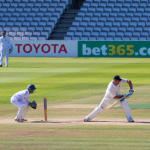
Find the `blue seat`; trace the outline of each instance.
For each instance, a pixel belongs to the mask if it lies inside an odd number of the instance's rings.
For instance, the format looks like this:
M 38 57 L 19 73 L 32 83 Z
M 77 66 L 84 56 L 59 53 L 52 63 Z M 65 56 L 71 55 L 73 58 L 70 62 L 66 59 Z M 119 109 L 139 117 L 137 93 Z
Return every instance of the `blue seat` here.
M 100 32 L 99 35 L 101 37 L 107 37 L 107 32 Z
M 88 22 L 88 26 L 91 27 L 95 27 L 96 26 L 96 22 Z
M 14 22 L 8 22 L 6 23 L 8 27 L 13 27 L 14 26 Z
M 125 37 L 131 37 L 132 36 L 132 32 L 126 32 L 124 33 Z
M 25 20 L 25 18 L 23 17 L 14 18 L 16 17 L 12 18 L 12 20 L 16 21 L 16 20 L 20 22 L 24 22 Z
M 16 36 L 16 32 L 9 32 L 9 36 L 13 36 L 12 37 Z
M 114 27 L 120 27 L 120 22 L 113 22 L 112 25 Z
M 111 29 L 112 25 L 112 22 L 105 22 L 105 26 L 108 27 L 110 27 Z
M 96 23 L 98 27 L 103 27 L 104 26 L 104 22 L 98 22 Z
M 27 6 L 24 6 L 28 8 L 32 8 L 36 5 L 33 3 L 23 3 Z M 21 3 L 20 2 L 20 4 L 21 4 Z
M 84 32 L 85 30 L 92 31 L 93 28 L 91 27 L 86 27 L 89 29 L 83 28 L 85 27 L 81 27 L 75 28 L 76 27 L 71 27 L 70 31 L 71 30 L 75 32 L 76 31 L 80 31 Z
M 14 10 L 11 11 L 14 12 L 14 11 L 18 13 L 20 13 L 24 12 L 24 8 L 18 7 Z
M 24 36 L 20 38 L 22 39 L 20 40 L 29 40 L 29 37 Z
M 83 36 L 91 37 L 89 36 L 91 36 L 91 32 L 83 32 Z
M 1 12 L 3 13 L 8 12 L 7 9 L 8 8 L 0 8 L 0 12 Z
M 80 40 L 86 41 L 89 40 L 89 37 L 83 36 L 79 38 L 81 39 Z
M 86 26 L 85 30 L 82 30 L 83 33 L 84 31 L 87 32 L 93 32 L 93 27 L 88 26 L 87 28 Z M 82 26 L 81 28 L 83 28 Z M 77 31 L 78 31 L 78 30 L 77 29 Z
M 20 29 L 19 30 L 23 32 L 27 31 L 27 27 L 20 27 Z
M 130 22 L 129 25 L 131 27 L 137 27 L 137 24 L 139 23 L 135 22 Z
M 46 13 L 47 12 L 47 8 L 40 8 L 39 11 L 42 12 Z
M 39 26 L 42 27 L 42 26 L 46 26 L 46 22 L 39 22 Z
M 16 32 L 20 29 L 18 27 L 14 27 L 13 25 L 12 30 L 12 31 Z
M 41 18 L 39 17 L 33 17 L 33 21 L 38 22 L 42 21 L 41 20 Z
M 38 40 L 48 40 L 44 37 L 40 36 L 36 38 L 38 38 Z
M 31 17 L 27 17 L 24 19 L 28 22 L 32 22 L 33 20 L 33 18 Z
M 54 22 L 46 22 L 46 25 L 52 28 L 54 28 L 55 24 Z
M 67 32 L 67 36 L 74 36 L 74 32 Z
M 147 32 L 141 32 L 141 37 L 146 37 L 150 36 L 150 34 Z
M 36 26 L 38 27 L 34 27 L 34 30 L 39 31 L 39 32 L 44 30 L 44 28 L 42 27 Z
M 140 27 L 145 27 L 145 22 L 138 22 L 137 26 Z
M 28 22 L 23 22 L 22 25 L 23 26 L 29 27 L 30 25 L 30 23 Z
M 27 6 L 26 3 L 12 3 L 14 4 L 18 4 L 19 9 L 20 8 L 23 8 Z
M 134 32 L 134 27 L 130 27 L 126 28 L 126 31 L 129 32 Z
M 24 35 L 28 36 L 32 36 L 32 32 L 24 32 Z
M 82 21 L 82 17 L 78 16 L 74 19 L 77 21 Z
M 116 32 L 116 36 L 119 37 L 123 37 L 124 36 L 124 32 Z
M 100 30 L 103 32 L 110 32 L 110 29 L 113 27 L 109 28 L 111 27 L 104 27 Z
M 15 40 L 21 40 L 21 37 L 19 37 L 15 36 L 14 39 Z
M 20 37 L 24 36 L 24 32 L 17 32 L 16 36 L 17 35 L 18 36 L 22 36 Z
M 22 26 L 22 22 L 14 22 L 14 25 L 18 27 L 21 27 Z
M 75 32 L 75 36 L 80 37 L 82 36 L 82 32 Z
M 91 35 L 92 37 L 96 37 L 99 36 L 99 32 L 92 32 Z
M 12 0 L 1 0 L 1 2 L 12 3 L 14 1 Z
M 3 27 L 5 28 L 2 28 L 8 32 L 12 31 L 11 30 L 11 27 Z
M 117 32 L 118 30 L 118 28 L 116 27 L 112 27 L 107 29 L 111 29 L 109 30 L 112 31 Z
M 134 28 L 134 31 L 137 32 L 141 32 L 142 34 L 143 28 L 141 27 L 138 27 Z
M 128 27 L 129 26 L 129 22 L 122 22 L 121 25 L 123 27 Z
M 63 40 L 71 40 L 71 37 L 67 36 L 63 38 L 65 39 Z
M 38 36 L 36 37 L 40 36 L 40 32 L 33 32 L 33 36 Z
M 36 22 L 32 22 L 29 24 L 33 27 L 39 26 L 38 25 L 38 23 Z

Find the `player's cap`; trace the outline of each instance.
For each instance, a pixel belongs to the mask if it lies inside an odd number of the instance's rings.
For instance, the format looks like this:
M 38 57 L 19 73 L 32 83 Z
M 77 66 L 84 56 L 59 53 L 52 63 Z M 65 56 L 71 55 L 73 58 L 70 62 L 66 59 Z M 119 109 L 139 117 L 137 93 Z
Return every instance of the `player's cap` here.
M 36 88 L 34 84 L 31 84 L 27 86 L 28 91 L 29 90 L 33 90 L 32 91 L 36 90 Z
M 121 81 L 122 80 L 119 75 L 115 75 L 113 79 L 116 80 Z

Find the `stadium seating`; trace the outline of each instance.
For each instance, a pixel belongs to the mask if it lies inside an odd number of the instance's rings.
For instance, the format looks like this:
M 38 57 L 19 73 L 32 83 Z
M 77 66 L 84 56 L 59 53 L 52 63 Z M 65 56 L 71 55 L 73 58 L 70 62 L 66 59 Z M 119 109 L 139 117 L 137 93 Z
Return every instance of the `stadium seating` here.
M 66 40 L 77 40 L 75 39 L 82 40 L 150 40 L 150 0 L 86 0 L 77 15 L 74 21 L 68 31 L 66 36 L 65 37 Z
M 0 30 L 6 30 L 11 38 L 15 40 L 39 40 L 37 39 L 44 40 L 48 38 L 48 37 L 51 33 L 54 27 L 67 6 L 68 6 L 68 0 L 0 0 Z

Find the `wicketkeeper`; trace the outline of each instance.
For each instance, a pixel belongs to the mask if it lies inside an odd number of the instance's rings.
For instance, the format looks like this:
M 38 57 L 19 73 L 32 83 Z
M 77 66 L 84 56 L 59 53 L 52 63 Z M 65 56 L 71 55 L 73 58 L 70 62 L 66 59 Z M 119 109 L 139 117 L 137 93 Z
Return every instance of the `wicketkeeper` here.
M 104 110 L 109 108 L 113 106 L 119 102 L 120 102 L 121 105 L 126 115 L 126 117 L 129 123 L 130 122 L 134 122 L 130 109 L 129 105 L 126 99 L 127 98 L 129 97 L 134 93 L 133 86 L 132 82 L 129 80 L 121 78 L 120 77 L 119 75 L 115 75 L 113 79 L 109 84 L 106 91 L 105 95 L 101 102 L 89 115 L 85 117 L 84 122 L 86 122 L 90 121 L 99 113 L 103 112 Z M 121 95 L 120 92 L 121 85 L 125 83 L 127 83 L 129 85 L 130 89 L 128 94 Z
M 23 90 L 16 93 L 11 97 L 11 103 L 16 106 L 18 107 L 18 112 L 14 120 L 18 122 L 23 122 L 28 120 L 24 119 L 25 115 L 26 116 L 29 106 L 30 106 L 35 109 L 36 109 L 37 105 L 35 101 L 31 102 L 29 102 L 29 98 L 30 94 L 34 93 L 34 92 L 36 89 L 35 85 L 31 84 L 26 88 L 28 89 L 24 90 Z

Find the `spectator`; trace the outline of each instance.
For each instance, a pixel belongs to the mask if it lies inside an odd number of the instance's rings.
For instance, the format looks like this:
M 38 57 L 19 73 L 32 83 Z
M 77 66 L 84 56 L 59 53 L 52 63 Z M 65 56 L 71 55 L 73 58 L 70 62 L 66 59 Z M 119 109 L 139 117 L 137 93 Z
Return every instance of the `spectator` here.
M 5 66 L 8 67 L 8 58 L 11 48 L 12 50 L 12 45 L 8 36 L 6 36 L 6 31 L 4 31 L 3 30 L 2 35 L 0 38 L 0 67 L 4 66 L 3 65 L 3 57 L 5 57 Z

